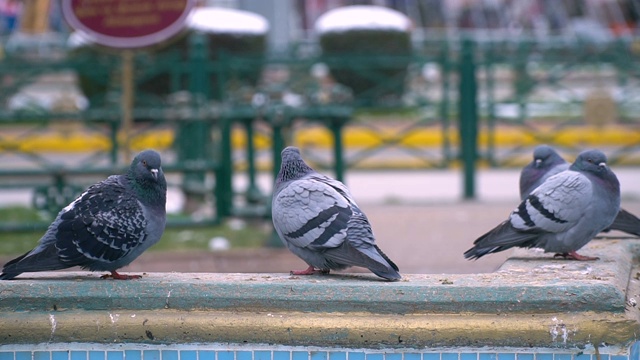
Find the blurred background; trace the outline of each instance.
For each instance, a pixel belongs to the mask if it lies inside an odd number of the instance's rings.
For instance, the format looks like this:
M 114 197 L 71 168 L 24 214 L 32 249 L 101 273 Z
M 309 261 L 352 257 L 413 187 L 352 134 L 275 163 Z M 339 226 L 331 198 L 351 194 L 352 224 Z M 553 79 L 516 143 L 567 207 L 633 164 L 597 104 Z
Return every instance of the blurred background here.
M 478 237 L 502 221 L 518 203 L 518 175 L 537 144 L 552 144 L 570 162 L 585 148 L 603 149 L 621 182 L 624 209 L 640 215 L 640 0 L 369 0 L 200 0 L 180 33 L 161 43 L 141 49 L 120 50 L 95 44 L 88 34 L 71 29 L 63 19 L 61 0 L 0 0 L 0 262 L 31 249 L 58 212 L 91 184 L 125 169 L 134 153 L 149 147 L 161 152 L 169 184 L 169 225 L 162 240 L 124 271 L 286 272 L 307 266 L 287 251 L 273 233 L 270 217 L 271 186 L 280 164 L 280 149 L 295 144 L 313 168 L 344 181 L 369 217 L 380 246 L 406 273 L 464 273 L 494 271 L 511 253 L 506 251 L 469 263 L 461 255 Z

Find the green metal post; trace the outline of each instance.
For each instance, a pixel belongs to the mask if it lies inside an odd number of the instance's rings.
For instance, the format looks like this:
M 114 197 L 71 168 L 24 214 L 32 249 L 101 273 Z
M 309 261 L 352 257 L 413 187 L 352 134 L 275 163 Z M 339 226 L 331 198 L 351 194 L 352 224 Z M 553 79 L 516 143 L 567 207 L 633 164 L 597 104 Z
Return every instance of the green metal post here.
M 271 119 L 272 129 L 272 146 L 273 172 L 274 184 L 281 165 L 281 152 L 285 146 L 283 131 L 285 122 L 282 114 L 273 114 L 274 118 Z M 283 247 L 284 245 L 280 239 L 274 228 L 270 237 L 267 242 L 267 246 L 272 247 Z M 269 200 L 269 205 L 267 211 L 271 217 L 271 204 Z
M 210 156 L 211 142 L 211 123 L 201 116 L 196 114 L 195 118 L 182 121 L 178 130 L 178 155 L 181 163 L 207 161 Z M 194 34 L 189 39 L 189 88 L 192 98 L 193 113 L 200 114 L 201 99 L 208 94 L 206 70 L 208 56 L 205 38 L 200 34 Z M 193 171 L 184 173 L 183 188 L 186 198 L 185 210 L 189 212 L 196 210 L 204 200 L 204 193 L 205 173 L 201 171 Z
M 220 163 L 218 171 L 216 171 L 216 181 L 215 190 L 216 212 L 219 219 L 230 216 L 232 212 L 233 200 L 232 175 L 232 156 L 231 133 L 231 119 L 226 117 L 221 120 L 220 153 Z
M 450 101 L 450 85 L 451 61 L 448 41 L 443 41 L 441 44 L 441 51 L 439 59 L 442 77 L 442 97 L 439 108 L 441 122 L 443 135 L 443 149 L 444 157 L 442 166 L 445 167 L 449 165 L 453 157 L 451 151 L 451 145 L 449 133 L 450 125 L 449 113 Z
M 487 159 L 492 166 L 496 166 L 497 162 L 495 159 L 496 128 L 495 97 L 494 98 L 495 90 L 495 64 L 498 64 L 495 54 L 495 43 L 491 43 L 485 53 L 484 64 L 486 84 L 486 89 L 485 94 L 486 94 L 488 129 Z
M 282 133 L 284 128 L 279 124 L 275 124 L 272 126 L 273 136 L 272 134 L 273 166 L 273 176 L 274 180 L 276 179 L 281 165 L 281 151 L 285 148 L 285 143 L 284 138 Z
M 246 159 L 248 168 L 247 168 L 249 183 L 246 193 L 247 201 L 250 203 L 258 203 L 262 198 L 262 194 L 256 183 L 255 149 L 254 137 L 253 118 L 244 118 L 243 122 L 245 129 L 247 145 L 246 148 Z
M 342 119 L 338 118 L 334 118 L 329 120 L 330 126 L 330 130 L 332 134 L 334 141 L 334 162 L 335 176 L 338 181 L 344 182 L 344 164 L 343 151 L 342 130 L 343 124 Z
M 477 156 L 478 119 L 477 102 L 477 84 L 475 64 L 473 56 L 474 54 L 474 43 L 469 39 L 463 39 L 461 53 L 459 63 L 459 110 L 458 108 L 461 146 L 461 157 L 463 164 L 464 186 L 464 199 L 475 199 L 475 168 Z

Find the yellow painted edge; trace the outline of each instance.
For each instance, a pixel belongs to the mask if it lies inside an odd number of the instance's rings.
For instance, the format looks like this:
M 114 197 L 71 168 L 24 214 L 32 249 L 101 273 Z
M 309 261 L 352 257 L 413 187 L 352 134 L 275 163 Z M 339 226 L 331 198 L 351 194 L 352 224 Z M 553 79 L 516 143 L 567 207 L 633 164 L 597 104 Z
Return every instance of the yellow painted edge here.
M 519 128 L 506 128 L 495 131 L 493 141 L 496 146 L 533 146 L 542 142 L 550 142 L 563 146 L 574 146 L 578 144 L 582 146 L 631 146 L 640 144 L 640 131 L 618 126 L 603 128 L 588 126 L 566 127 L 559 131 L 537 132 L 535 137 Z M 66 133 L 53 133 L 37 134 L 18 138 L 14 136 L 0 136 L 0 151 L 45 152 L 69 153 L 102 150 L 107 151 L 110 147 L 110 139 L 102 134 L 88 134 L 79 130 Z M 400 135 L 398 131 L 391 128 L 377 129 L 374 134 L 370 129 L 360 128 L 355 126 L 345 128 L 343 139 L 346 147 L 374 147 L 382 144 L 386 141 L 397 139 Z M 422 129 L 415 129 L 408 134 L 404 134 L 399 142 L 402 146 L 421 147 L 440 147 L 445 137 L 440 128 L 431 127 Z M 158 130 L 132 137 L 132 147 L 137 150 L 147 148 L 165 149 L 170 147 L 174 140 L 174 133 L 170 130 Z M 333 146 L 333 139 L 326 129 L 319 127 L 296 130 L 293 135 L 294 144 L 312 146 L 329 149 Z M 235 129 L 232 133 L 232 146 L 238 150 L 246 145 L 246 137 L 241 129 Z M 257 149 L 266 150 L 270 148 L 270 137 L 264 134 L 256 134 L 254 141 Z M 490 140 L 488 130 L 482 128 L 479 134 L 479 146 L 486 146 Z M 459 140 L 457 129 L 449 129 L 447 136 L 452 144 L 457 144 Z
M 407 314 L 401 315 L 361 313 L 301 313 L 281 311 L 267 312 L 245 311 L 239 308 L 232 311 L 179 311 L 168 309 L 159 311 L 139 310 L 79 311 L 73 310 L 17 313 L 3 313 L 3 325 L 0 329 L 0 342 L 24 343 L 43 342 L 115 342 L 190 343 L 208 341 L 240 343 L 272 343 L 288 345 L 315 345 L 359 347 L 376 346 L 419 347 L 430 346 L 480 346 L 490 344 L 505 346 L 565 346 L 606 343 L 625 344 L 639 331 L 637 322 L 623 316 L 606 313 L 518 314 Z

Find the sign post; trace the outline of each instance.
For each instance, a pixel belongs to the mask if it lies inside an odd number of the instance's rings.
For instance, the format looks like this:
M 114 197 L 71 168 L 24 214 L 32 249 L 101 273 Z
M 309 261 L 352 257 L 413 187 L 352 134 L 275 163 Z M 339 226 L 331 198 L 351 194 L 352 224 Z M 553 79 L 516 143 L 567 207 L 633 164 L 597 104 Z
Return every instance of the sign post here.
M 186 21 L 194 7 L 196 0 L 62 0 L 62 9 L 64 17 L 70 26 L 84 35 L 90 42 L 112 48 L 122 49 L 121 104 L 122 118 L 120 139 L 124 142 L 125 160 L 129 162 L 130 152 L 130 139 L 133 126 L 134 84 L 134 50 L 163 42 L 183 30 Z

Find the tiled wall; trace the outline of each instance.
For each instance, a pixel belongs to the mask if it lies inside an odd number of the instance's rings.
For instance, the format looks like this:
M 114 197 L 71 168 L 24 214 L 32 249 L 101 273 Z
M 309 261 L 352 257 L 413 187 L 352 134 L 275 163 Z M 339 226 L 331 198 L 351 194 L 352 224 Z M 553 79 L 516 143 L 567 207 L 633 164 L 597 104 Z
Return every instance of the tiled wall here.
M 640 342 L 625 350 L 600 349 L 598 356 L 592 350 L 583 352 L 552 349 L 516 349 L 508 348 L 488 350 L 482 349 L 417 350 L 413 349 L 397 350 L 377 350 L 267 346 L 227 346 L 218 344 L 212 345 L 150 345 L 128 344 L 74 344 L 8 345 L 0 346 L 0 360 L 640 360 Z

